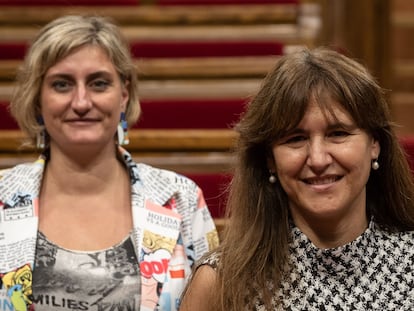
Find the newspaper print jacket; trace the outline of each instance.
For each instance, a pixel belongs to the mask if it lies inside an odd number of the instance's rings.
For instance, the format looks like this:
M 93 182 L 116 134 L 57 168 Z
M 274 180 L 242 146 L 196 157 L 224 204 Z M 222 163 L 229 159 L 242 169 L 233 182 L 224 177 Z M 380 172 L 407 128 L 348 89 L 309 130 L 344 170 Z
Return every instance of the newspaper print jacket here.
M 119 151 L 129 171 L 131 183 L 131 201 L 133 220 L 133 241 L 141 273 L 141 311 L 157 310 L 178 310 L 179 297 L 191 270 L 192 264 L 206 252 L 218 245 L 218 235 L 201 190 L 194 182 L 185 177 L 173 172 L 154 168 L 148 165 L 135 163 L 128 152 L 119 147 Z M 32 295 L 32 276 L 38 227 L 38 199 L 46 159 L 42 155 L 36 162 L 17 165 L 12 168 L 0 171 L 0 305 L 7 310 L 34 310 L 34 303 L 31 299 Z

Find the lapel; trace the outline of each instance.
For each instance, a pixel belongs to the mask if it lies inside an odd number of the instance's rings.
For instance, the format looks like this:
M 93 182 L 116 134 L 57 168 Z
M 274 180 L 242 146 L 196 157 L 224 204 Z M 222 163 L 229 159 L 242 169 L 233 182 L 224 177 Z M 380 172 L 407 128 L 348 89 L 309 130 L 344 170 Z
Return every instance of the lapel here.
M 130 173 L 131 185 L 133 227 L 133 240 L 140 268 L 141 276 L 141 310 L 155 310 L 159 297 L 158 295 L 159 289 L 168 279 L 168 267 L 180 236 L 180 230 L 182 219 L 181 215 L 177 212 L 175 205 L 175 197 L 178 190 L 175 181 L 176 175 L 173 173 L 153 168 L 144 164 L 136 164 L 128 153 L 120 147 L 120 152 Z
M 7 272 L 28 265 L 33 269 L 36 244 L 36 239 L 38 227 L 38 200 L 40 188 L 45 162 L 44 158 L 40 157 L 36 162 L 28 164 L 22 164 L 2 172 L 0 182 L 0 199 L 1 225 L 0 232 L 3 236 L 5 245 L 15 243 L 20 243 L 21 247 L 13 249 L 15 252 L 20 251 L 16 256 L 16 261 L 12 262 L 0 262 L 0 272 Z
M 16 166 L 10 169 L 7 169 L 0 173 L 1 176 L 0 181 L 0 201 L 9 207 L 14 207 L 18 202 L 17 196 L 20 194 L 27 194 L 34 198 L 38 198 L 45 164 L 45 158 L 41 155 L 35 162 L 22 164 Z
M 32 305 L 32 273 L 34 266 L 37 234 L 38 228 L 38 200 L 42 176 L 45 164 L 44 158 L 40 157 L 36 162 L 28 164 L 22 164 L 0 172 L 0 237 L 0 248 L 11 256 L 7 256 L 0 259 L 0 300 L 6 298 L 5 303 L 10 299 L 12 304 L 18 303 L 11 298 L 14 294 L 14 290 L 18 290 L 25 306 Z

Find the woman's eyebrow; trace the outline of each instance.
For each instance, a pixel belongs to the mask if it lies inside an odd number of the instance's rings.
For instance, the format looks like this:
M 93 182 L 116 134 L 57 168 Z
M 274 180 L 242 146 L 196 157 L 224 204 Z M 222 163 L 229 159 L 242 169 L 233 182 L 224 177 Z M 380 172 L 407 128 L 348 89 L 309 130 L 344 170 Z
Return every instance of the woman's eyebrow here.
M 281 138 L 296 135 L 301 135 L 307 132 L 305 131 L 307 130 L 303 130 L 305 129 L 298 127 L 294 127 L 296 128 L 293 128 L 284 132 L 280 137 Z
M 345 129 L 348 130 L 353 129 L 357 127 L 353 122 L 345 122 L 336 120 L 338 121 L 330 123 L 329 123 L 327 127 L 327 130 L 341 129 Z
M 48 75 L 47 76 L 46 74 L 45 79 L 51 80 L 49 79 L 55 79 L 57 78 L 71 80 L 75 80 L 74 76 L 72 74 L 66 73 L 53 73 Z M 102 70 L 103 71 L 97 71 L 90 74 L 86 77 L 87 80 L 91 80 L 105 76 L 109 76 L 110 74 L 110 72 Z
M 88 75 L 87 78 L 89 80 L 91 80 L 102 77 L 103 76 L 110 76 L 110 72 L 106 71 L 96 71 L 98 72 L 94 72 Z
M 50 74 L 45 76 L 45 79 L 49 79 L 47 80 L 59 78 L 62 79 L 73 79 L 72 75 L 63 73 L 53 73 L 55 74 Z

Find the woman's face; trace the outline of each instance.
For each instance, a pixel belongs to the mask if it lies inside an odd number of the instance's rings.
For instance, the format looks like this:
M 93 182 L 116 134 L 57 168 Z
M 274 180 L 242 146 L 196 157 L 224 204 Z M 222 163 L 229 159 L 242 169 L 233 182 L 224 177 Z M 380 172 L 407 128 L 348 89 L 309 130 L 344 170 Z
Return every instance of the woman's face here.
M 67 147 L 71 148 L 89 146 L 102 147 L 109 144 L 114 144 L 114 139 L 121 112 L 125 111 L 128 99 L 128 91 L 121 81 L 116 69 L 107 55 L 100 47 L 88 45 L 75 50 L 69 55 L 48 69 L 43 80 L 41 91 L 41 112 L 50 140 L 51 147 L 56 146 L 63 148 Z
M 345 221 L 349 224 L 366 222 L 366 184 L 370 174 L 372 160 L 378 158 L 380 150 L 379 144 L 364 131 L 357 127 L 354 121 L 346 111 L 336 102 L 332 100 L 329 104 L 332 105 L 335 118 L 327 112 L 325 114 L 312 98 L 300 124 L 287 135 L 274 143 L 272 151 L 274 159 L 269 163 L 270 169 L 275 170 L 278 180 L 288 196 L 291 213 L 296 224 L 299 228 L 306 226 L 321 225 L 323 221 L 327 222 Z

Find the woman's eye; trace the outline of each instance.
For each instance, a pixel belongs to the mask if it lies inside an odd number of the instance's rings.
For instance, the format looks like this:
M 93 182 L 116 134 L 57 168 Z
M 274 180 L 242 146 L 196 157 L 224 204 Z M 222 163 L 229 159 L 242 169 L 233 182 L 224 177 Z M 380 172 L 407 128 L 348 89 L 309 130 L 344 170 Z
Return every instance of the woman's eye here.
M 53 82 L 52 83 L 52 88 L 58 92 L 63 92 L 68 90 L 70 86 L 69 82 L 65 80 L 57 80 Z
M 290 144 L 299 143 L 305 141 L 307 139 L 306 136 L 300 135 L 296 135 L 298 136 L 293 136 L 286 139 L 285 142 L 285 143 Z
M 91 86 L 94 90 L 99 91 L 103 91 L 107 89 L 110 84 L 110 82 L 106 80 L 94 80 L 91 84 Z
M 339 131 L 334 131 L 331 133 L 330 134 L 331 137 L 344 137 L 349 135 L 349 133 L 345 131 L 337 130 Z
M 330 133 L 329 132 L 328 138 L 334 143 L 341 143 L 345 141 L 345 140 L 350 134 L 349 132 L 341 130 L 336 130 L 338 131 L 334 131 Z

